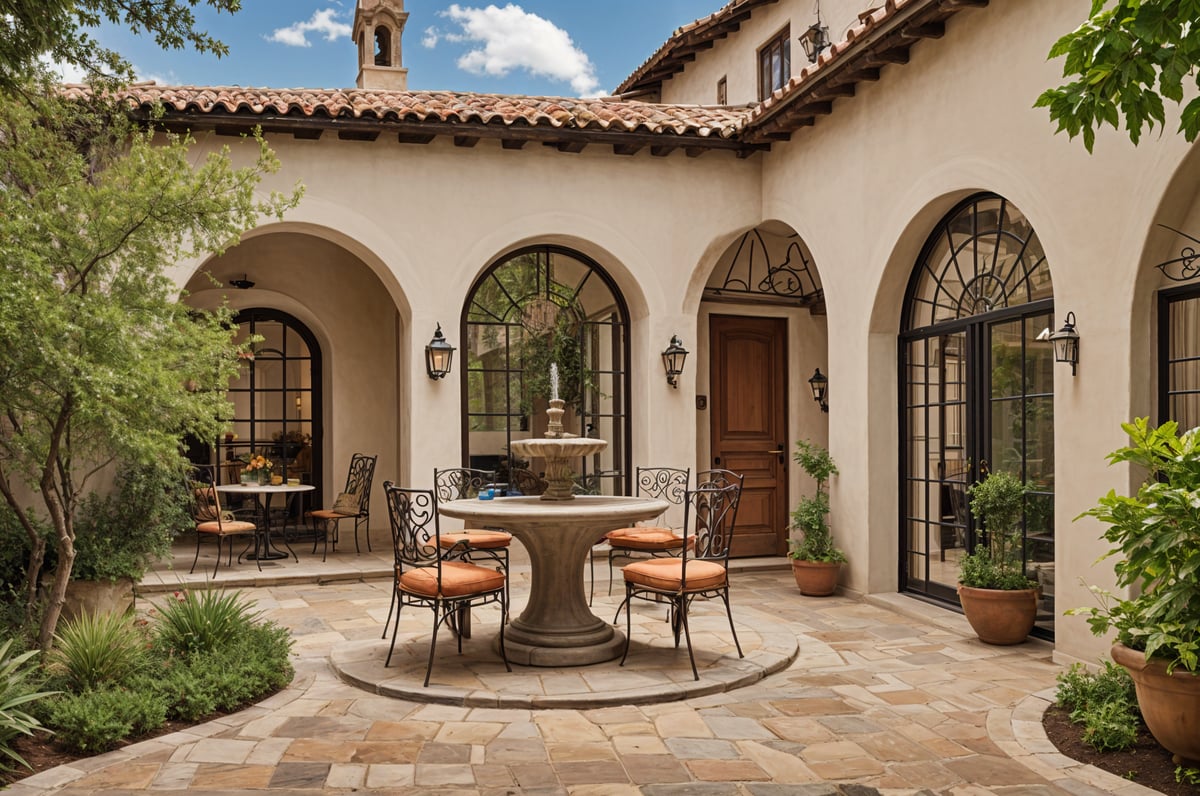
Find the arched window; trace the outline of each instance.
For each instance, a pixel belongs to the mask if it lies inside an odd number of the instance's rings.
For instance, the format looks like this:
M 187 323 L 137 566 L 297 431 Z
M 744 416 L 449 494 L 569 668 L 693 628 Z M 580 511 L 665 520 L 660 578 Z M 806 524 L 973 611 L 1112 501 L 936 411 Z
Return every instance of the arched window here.
M 508 445 L 513 440 L 540 436 L 545 432 L 547 400 L 551 397 L 550 365 L 557 365 L 559 397 L 567 402 L 563 424 L 567 432 L 608 440 L 608 449 L 579 463 L 579 490 L 586 493 L 625 494 L 628 487 L 629 457 L 628 311 L 613 281 L 596 263 L 576 252 L 550 245 L 517 250 L 489 267 L 472 288 L 464 314 L 462 335 L 466 373 L 463 383 L 463 462 L 469 466 L 500 470 L 500 481 L 513 465 L 537 470 L 541 463 L 508 461 Z
M 387 27 L 380 26 L 375 29 L 374 37 L 375 45 L 374 62 L 375 66 L 381 66 L 386 67 L 392 65 L 391 32 Z
M 1029 486 L 1023 525 L 1026 572 L 1050 584 L 1039 617 L 1040 634 L 1052 634 L 1054 537 L 1053 349 L 1044 332 L 1054 327 L 1051 274 L 1042 247 L 1026 216 L 1002 197 L 981 193 L 966 200 L 949 213 L 928 238 L 910 280 L 900 338 L 903 465 L 901 492 L 902 589 L 955 603 L 959 558 L 976 544 L 976 524 L 968 509 L 968 486 L 993 471 L 1010 472 Z
M 305 325 L 289 314 L 274 309 L 254 308 L 240 311 L 234 320 L 239 324 L 238 342 L 258 335 L 263 339 L 253 345 L 253 358 L 248 360 L 239 378 L 230 384 L 228 394 L 234 408 L 232 437 L 220 441 L 220 459 L 235 463 L 239 457 L 260 453 L 271 459 L 277 472 L 317 486 L 317 493 L 310 493 L 314 505 L 320 505 L 321 439 L 321 356 L 315 337 Z

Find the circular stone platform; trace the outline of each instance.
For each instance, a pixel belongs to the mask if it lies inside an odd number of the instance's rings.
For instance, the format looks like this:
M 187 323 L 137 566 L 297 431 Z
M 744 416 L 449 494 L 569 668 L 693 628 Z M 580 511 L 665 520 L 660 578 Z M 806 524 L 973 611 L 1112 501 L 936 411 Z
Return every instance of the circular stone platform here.
M 631 648 L 624 667 L 616 660 L 584 666 L 551 668 L 521 666 L 510 660 L 512 672 L 507 672 L 495 648 L 499 610 L 476 609 L 473 638 L 463 640 L 463 653 L 458 655 L 455 636 L 446 627 L 440 632 L 429 687 L 422 687 L 428 660 L 432 613 L 415 611 L 402 618 L 390 667 L 384 667 L 390 641 L 380 639 L 346 642 L 333 647 L 329 662 L 342 680 L 370 692 L 413 701 L 475 707 L 512 708 L 585 708 L 666 702 L 736 690 L 787 667 L 798 656 L 798 638 L 769 613 L 734 603 L 733 616 L 745 658 L 738 658 L 721 602 L 695 602 L 688 617 L 700 680 L 693 679 L 683 638 L 676 650 L 666 617 L 666 607 L 643 603 L 634 607 Z M 617 605 L 616 598 L 596 598 L 595 615 L 611 619 Z M 617 628 L 624 633 L 626 616 L 622 613 Z

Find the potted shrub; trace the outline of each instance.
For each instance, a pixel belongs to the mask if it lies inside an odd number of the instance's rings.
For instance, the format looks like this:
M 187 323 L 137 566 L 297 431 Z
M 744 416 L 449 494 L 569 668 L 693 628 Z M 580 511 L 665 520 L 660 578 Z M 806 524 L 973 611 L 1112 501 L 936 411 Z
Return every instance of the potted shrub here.
M 1022 555 L 1021 523 L 1026 488 L 1021 481 L 1009 473 L 996 472 L 969 487 L 971 513 L 981 522 L 985 537 L 971 552 L 960 560 L 959 597 L 965 616 L 981 641 L 997 645 L 1020 644 L 1030 633 L 1037 618 L 1037 585 L 1025 574 Z
M 1073 609 L 1068 614 L 1087 616 L 1093 633 L 1101 636 L 1114 629 L 1117 633 L 1111 657 L 1129 671 L 1134 681 L 1139 707 L 1148 728 L 1163 747 L 1191 766 L 1200 766 L 1200 514 L 1195 506 L 1200 485 L 1200 428 L 1178 435 L 1174 420 L 1152 428 L 1145 417 L 1122 425 L 1131 443 L 1108 455 L 1110 463 L 1129 462 L 1143 466 L 1148 475 L 1133 497 L 1121 496 L 1110 490 L 1094 507 L 1079 516 L 1092 516 L 1108 524 L 1103 536 L 1112 546 L 1105 557 L 1115 557 L 1116 584 L 1128 590 L 1123 598 L 1092 586 L 1100 607 Z
M 838 472 L 832 457 L 825 448 L 806 440 L 797 441 L 793 457 L 803 471 L 817 482 L 812 497 L 803 497 L 791 515 L 792 536 L 789 541 L 794 576 L 801 593 L 808 596 L 829 596 L 836 590 L 841 567 L 846 561 L 845 553 L 834 545 L 828 519 L 830 508 L 829 498 L 825 486 L 831 476 Z

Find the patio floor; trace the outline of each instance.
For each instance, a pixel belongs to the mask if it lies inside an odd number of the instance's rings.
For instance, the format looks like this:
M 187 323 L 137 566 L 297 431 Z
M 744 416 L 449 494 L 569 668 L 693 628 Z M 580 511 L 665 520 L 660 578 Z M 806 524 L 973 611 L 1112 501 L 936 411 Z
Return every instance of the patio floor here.
M 991 647 L 978 642 L 960 616 L 898 595 L 866 599 L 802 597 L 781 559 L 739 561 L 732 576 L 734 616 L 747 658 L 741 662 L 731 651 L 723 610 L 697 605 L 695 643 L 704 691 L 686 692 L 691 677 L 686 655 L 672 649 L 655 605 L 636 610 L 630 662 L 555 670 L 516 666 L 508 676 L 489 643 L 497 618 L 480 611 L 461 659 L 444 631 L 428 695 L 417 681 L 396 691 L 380 685 L 408 678 L 411 661 L 383 670 L 379 637 L 390 599 L 386 542 L 376 537 L 374 554 L 354 555 L 352 540 L 323 564 L 308 546 L 295 548 L 301 560 L 222 567 L 217 582 L 242 588 L 270 618 L 292 629 L 297 678 L 286 690 L 238 714 L 37 774 L 10 787 L 9 794 L 109 794 L 139 791 L 236 794 L 263 791 L 346 793 L 365 790 L 411 794 L 755 794 L 988 794 L 1151 794 L 1155 792 L 1058 754 L 1042 733 L 1040 717 L 1052 697 L 1056 666 L 1049 645 L 1033 640 L 1017 647 Z M 205 583 L 205 575 L 185 576 L 195 545 L 178 547 L 174 568 L 155 571 L 142 582 L 139 608 L 170 590 Z M 430 623 L 428 613 L 403 617 L 396 655 L 416 659 L 422 677 Z M 529 568 L 517 549 L 513 564 L 513 605 L 520 611 Z M 655 678 L 664 685 L 650 697 L 613 697 L 628 682 L 653 689 Z M 597 615 L 611 617 L 616 598 L 598 597 Z M 607 572 L 597 560 L 602 594 Z

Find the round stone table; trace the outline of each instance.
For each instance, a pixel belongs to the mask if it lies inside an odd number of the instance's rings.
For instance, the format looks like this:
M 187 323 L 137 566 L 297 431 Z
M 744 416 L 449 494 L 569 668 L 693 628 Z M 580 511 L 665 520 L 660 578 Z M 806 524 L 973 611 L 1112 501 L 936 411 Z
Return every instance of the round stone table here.
M 574 500 L 544 501 L 537 497 L 511 497 L 488 500 L 469 499 L 439 503 L 439 512 L 445 516 L 464 520 L 468 526 L 502 528 L 524 543 L 531 561 L 531 585 L 527 604 L 520 616 L 511 620 L 505 631 L 506 651 L 510 661 L 526 665 L 550 667 L 582 665 L 610 660 L 621 654 L 625 637 L 612 626 L 592 613 L 587 604 L 582 571 L 593 546 L 606 532 L 661 515 L 670 505 L 664 500 L 632 497 L 578 496 Z

